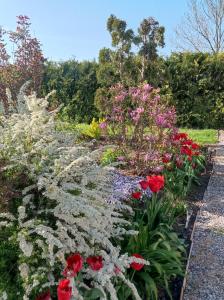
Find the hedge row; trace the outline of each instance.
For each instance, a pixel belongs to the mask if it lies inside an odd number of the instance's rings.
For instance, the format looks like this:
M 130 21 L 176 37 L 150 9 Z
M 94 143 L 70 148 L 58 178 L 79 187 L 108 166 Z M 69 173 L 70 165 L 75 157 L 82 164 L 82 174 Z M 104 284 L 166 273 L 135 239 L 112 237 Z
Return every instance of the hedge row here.
M 156 64 L 157 71 L 155 69 L 155 63 L 152 67 L 153 71 L 147 81 L 162 88 L 162 92 L 169 93 L 169 101 L 176 107 L 178 118 L 178 122 L 180 126 L 197 128 L 224 128 L 224 53 L 216 55 L 201 53 L 174 53 L 166 59 L 159 58 Z M 55 101 L 64 103 L 66 108 L 64 112 L 69 119 L 77 121 L 85 121 L 89 122 L 93 117 L 97 117 L 99 113 L 94 105 L 94 99 L 97 94 L 97 89 L 107 88 L 102 80 L 102 69 L 105 71 L 105 82 L 108 82 L 108 76 L 116 76 L 109 69 L 101 68 L 96 62 L 83 62 L 79 63 L 73 60 L 60 63 L 47 63 L 45 66 L 45 73 L 42 88 L 43 95 L 55 88 L 57 92 Z M 116 77 L 110 81 L 116 82 Z
M 171 100 L 173 105 L 175 105 L 179 119 L 179 125 L 186 127 L 211 128 L 224 128 L 224 53 L 216 55 L 213 55 L 201 53 L 179 53 L 177 54 L 173 54 L 167 59 L 165 63 L 167 70 L 167 78 L 172 95 Z

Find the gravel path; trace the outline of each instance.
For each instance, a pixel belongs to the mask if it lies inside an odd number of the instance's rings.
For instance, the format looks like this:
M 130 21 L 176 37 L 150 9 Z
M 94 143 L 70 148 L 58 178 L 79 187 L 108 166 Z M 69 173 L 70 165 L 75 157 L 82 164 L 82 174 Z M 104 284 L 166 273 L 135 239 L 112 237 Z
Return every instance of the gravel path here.
M 224 132 L 221 130 L 219 137 L 219 144 L 217 145 L 216 152 L 214 159 L 213 173 L 211 177 L 203 200 L 204 202 L 202 206 L 196 222 L 192 250 L 188 272 L 186 288 L 184 294 L 184 300 L 224 300 Z

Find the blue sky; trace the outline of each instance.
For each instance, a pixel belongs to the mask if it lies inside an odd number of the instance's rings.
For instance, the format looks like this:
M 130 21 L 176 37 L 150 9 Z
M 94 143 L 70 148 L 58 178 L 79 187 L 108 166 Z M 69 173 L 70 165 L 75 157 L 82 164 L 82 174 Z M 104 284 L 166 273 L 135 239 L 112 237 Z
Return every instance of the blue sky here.
M 118 17 L 127 21 L 128 27 L 136 29 L 143 18 L 152 16 L 158 20 L 166 29 L 165 41 L 166 45 L 161 54 L 166 55 L 175 49 L 172 40 L 174 36 L 173 32 L 175 27 L 179 24 L 187 8 L 187 0 L 0 0 L 0 25 L 7 29 L 15 29 L 16 16 L 21 14 L 27 15 L 31 18 L 32 26 L 32 33 L 41 41 L 44 54 L 47 58 L 55 60 L 65 60 L 71 58 L 75 58 L 79 60 L 88 59 L 97 59 L 99 50 L 103 47 L 110 47 L 111 42 L 109 34 L 106 29 L 106 21 L 110 14 L 114 14 Z

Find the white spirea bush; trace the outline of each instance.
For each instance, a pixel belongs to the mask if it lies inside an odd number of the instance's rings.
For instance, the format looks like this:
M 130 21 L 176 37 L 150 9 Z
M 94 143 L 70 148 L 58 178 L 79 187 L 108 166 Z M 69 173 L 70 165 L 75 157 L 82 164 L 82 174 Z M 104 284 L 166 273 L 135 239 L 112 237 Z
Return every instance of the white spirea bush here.
M 110 168 L 98 166 L 97 162 L 101 150 L 91 151 L 89 147 L 75 142 L 75 136 L 67 133 L 57 132 L 55 128 L 55 116 L 57 111 L 47 111 L 49 97 L 38 99 L 35 94 L 26 97 L 23 87 L 18 97 L 17 106 L 10 101 L 10 94 L 8 90 L 10 109 L 10 115 L 2 116 L 0 122 L 0 156 L 8 161 L 7 168 L 19 167 L 25 170 L 33 183 L 23 190 L 23 198 L 17 212 L 14 216 L 7 213 L 0 214 L 0 228 L 6 226 L 16 226 L 16 238 L 21 251 L 19 268 L 23 283 L 24 291 L 23 299 L 29 299 L 34 290 L 41 292 L 45 287 L 57 285 L 58 279 L 62 276 L 58 270 L 63 270 L 65 266 L 65 256 L 78 252 L 85 258 L 90 255 L 102 255 L 104 263 L 103 267 L 98 273 L 84 266 L 82 272 L 83 278 L 91 280 L 92 286 L 100 289 L 103 295 L 102 299 L 117 299 L 113 278 L 118 277 L 131 289 L 136 299 L 140 298 L 134 285 L 124 277 L 125 271 L 133 261 L 148 263 L 121 253 L 120 249 L 113 244 L 113 238 L 120 239 L 126 234 L 136 234 L 136 232 L 128 231 L 128 223 L 122 216 L 124 209 L 131 213 L 131 208 L 116 202 L 108 204 L 106 200 L 112 193 L 112 187 L 113 173 Z M 74 289 L 77 299 L 83 299 L 78 287 Z M 119 268 L 121 272 L 116 275 L 115 267 Z

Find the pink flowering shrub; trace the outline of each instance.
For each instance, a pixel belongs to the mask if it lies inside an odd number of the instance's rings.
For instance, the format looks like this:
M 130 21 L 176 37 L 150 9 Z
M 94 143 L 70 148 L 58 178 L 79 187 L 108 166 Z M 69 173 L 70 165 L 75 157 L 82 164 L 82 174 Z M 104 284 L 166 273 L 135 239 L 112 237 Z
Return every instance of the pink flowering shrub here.
M 110 89 L 111 95 L 110 101 L 108 98 L 108 113 L 107 122 L 112 133 L 115 143 L 117 143 L 122 151 L 128 164 L 136 173 L 141 174 L 152 172 L 161 172 L 163 167 L 161 157 L 171 146 L 172 148 L 171 138 L 176 132 L 175 124 L 176 122 L 176 115 L 174 107 L 169 107 L 161 100 L 159 93 L 159 89 L 155 89 L 148 84 L 146 84 L 136 87 L 125 88 L 122 84 L 118 84 Z

